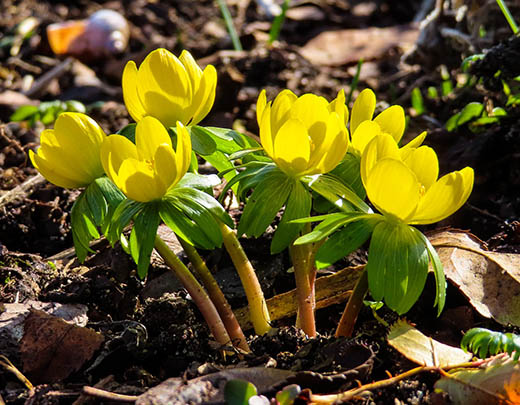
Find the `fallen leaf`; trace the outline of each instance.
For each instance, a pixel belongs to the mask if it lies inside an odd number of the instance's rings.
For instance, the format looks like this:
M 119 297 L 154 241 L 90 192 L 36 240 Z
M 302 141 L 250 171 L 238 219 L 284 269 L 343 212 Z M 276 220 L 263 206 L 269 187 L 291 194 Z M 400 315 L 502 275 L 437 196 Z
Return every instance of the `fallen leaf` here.
M 139 396 L 135 405 L 154 405 L 158 404 L 183 405 L 188 403 L 193 404 L 214 404 L 225 403 L 224 398 L 224 388 L 227 382 L 231 380 L 241 379 L 252 383 L 257 389 L 259 393 L 273 392 L 284 384 L 288 384 L 289 379 L 296 374 L 292 371 L 269 368 L 257 367 L 251 368 L 240 368 L 225 370 L 190 380 L 186 382 L 184 378 L 171 378 L 156 386 Z
M 484 364 L 480 368 L 474 369 L 461 369 L 451 372 L 439 380 L 435 385 L 435 390 L 441 390 L 449 394 L 452 404 L 457 405 L 463 405 L 468 404 L 468 398 L 471 398 L 471 405 L 518 404 L 519 400 L 520 364 L 510 358 L 506 355 L 501 355 Z
M 300 51 L 302 55 L 314 64 L 328 66 L 338 66 L 357 63 L 360 59 L 367 60 L 372 60 L 380 58 L 386 54 L 390 49 L 398 47 L 406 49 L 410 47 L 416 42 L 419 32 L 417 26 L 411 24 L 382 28 L 346 29 L 347 30 L 326 31 L 321 33 L 312 39 L 303 46 Z
M 460 364 L 468 361 L 472 358 L 472 354 L 465 352 L 459 348 L 453 347 L 439 342 L 425 335 L 404 320 L 399 320 L 391 326 L 390 330 L 387 337 L 388 344 L 397 350 L 407 358 L 412 361 L 420 365 L 444 367 Z
M 90 329 L 76 326 L 68 323 L 61 319 L 38 310 L 31 310 L 24 324 L 24 335 L 21 341 L 20 351 L 24 374 L 34 383 L 54 383 L 62 380 L 81 368 L 93 355 L 99 348 L 105 339 L 102 335 Z
M 463 294 L 467 297 L 471 305 L 484 317 L 491 318 L 504 325 L 512 324 L 520 327 L 520 254 L 516 254 L 493 252 L 486 250 L 485 244 L 472 234 L 461 231 L 450 230 L 437 233 L 429 236 L 430 241 L 437 251 L 444 268 L 447 279 L 460 289 Z

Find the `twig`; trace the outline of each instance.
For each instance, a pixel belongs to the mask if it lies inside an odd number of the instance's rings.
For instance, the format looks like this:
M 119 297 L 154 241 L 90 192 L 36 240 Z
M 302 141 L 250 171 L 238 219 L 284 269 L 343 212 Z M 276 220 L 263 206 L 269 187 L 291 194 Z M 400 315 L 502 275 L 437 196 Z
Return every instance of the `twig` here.
M 21 184 L 1 195 L 0 196 L 0 210 L 6 205 L 16 200 L 25 198 L 29 194 L 38 186 L 42 184 L 46 181 L 44 177 L 39 174 L 31 177 Z
M 94 397 L 110 401 L 130 403 L 135 403 L 138 398 L 138 396 L 119 394 L 88 386 L 83 386 L 83 394 Z
M 16 368 L 6 356 L 2 355 L 0 355 L 0 366 L 4 367 L 7 371 L 9 371 L 15 375 L 29 390 L 33 390 L 35 388 L 34 387 L 31 382 L 27 379 L 27 377 Z
M 46 88 L 53 79 L 61 77 L 65 73 L 69 70 L 73 62 L 73 58 L 69 57 L 59 64 L 44 74 L 36 80 L 31 88 L 23 93 L 30 98 L 34 97 Z

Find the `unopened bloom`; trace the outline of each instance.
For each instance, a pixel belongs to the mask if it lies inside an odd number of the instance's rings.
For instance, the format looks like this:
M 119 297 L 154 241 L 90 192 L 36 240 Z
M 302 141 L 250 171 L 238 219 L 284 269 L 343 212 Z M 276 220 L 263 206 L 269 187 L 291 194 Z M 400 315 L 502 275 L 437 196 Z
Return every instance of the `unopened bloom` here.
M 457 211 L 467 200 L 472 190 L 474 179 L 473 168 L 467 167 L 459 171 L 452 172 L 438 179 L 439 168 L 437 155 L 433 149 L 427 146 L 399 148 L 394 138 L 386 134 L 377 136 L 366 146 L 361 159 L 361 176 L 369 199 L 379 211 L 391 217 L 395 217 L 408 224 L 428 224 L 440 221 Z
M 131 116 L 137 122 L 147 116 L 152 116 L 159 120 L 167 127 L 175 126 L 178 120 L 185 125 L 194 125 L 200 122 L 209 112 L 214 103 L 217 75 L 214 67 L 210 64 L 202 71 L 189 52 L 184 50 L 178 58 L 166 49 L 161 48 L 151 52 L 144 60 L 138 69 L 134 61 L 129 61 L 125 67 L 122 79 L 122 84 L 124 101 Z
M 66 188 L 77 188 L 87 186 L 97 178 L 103 176 L 104 172 L 99 155 L 100 149 L 106 135 L 98 124 L 92 119 L 86 115 L 81 113 L 66 112 L 59 115 L 55 123 L 54 129 L 47 129 L 42 132 L 40 138 L 40 147 L 36 153 L 29 151 L 30 160 L 38 171 L 50 182 L 58 186 Z
M 107 137 L 101 148 L 101 161 L 108 176 L 128 198 L 142 202 L 146 202 L 162 198 L 170 188 L 174 186 L 184 175 L 189 167 L 191 156 L 191 140 L 187 129 L 178 121 L 177 126 L 177 149 L 173 149 L 171 139 L 165 127 L 156 119 L 152 117 L 145 117 L 136 124 L 135 144 L 122 135 L 112 135 Z
M 265 151 L 282 171 L 291 176 L 296 177 L 307 175 L 326 173 L 334 169 L 344 156 L 348 146 L 348 131 L 345 124 L 348 119 L 348 111 L 345 105 L 345 98 L 343 90 L 339 92 L 337 98 L 330 103 L 324 98 L 309 93 L 298 97 L 289 90 L 284 90 L 272 102 L 267 102 L 265 90 L 260 95 L 257 104 L 257 120 L 259 125 L 261 142 Z
M 350 121 L 351 145 L 352 149 L 362 154 L 365 147 L 375 136 L 383 134 L 389 134 L 398 143 L 401 139 L 404 133 L 405 127 L 405 114 L 404 110 L 401 106 L 395 105 L 389 107 L 373 118 L 376 102 L 376 97 L 372 90 L 366 89 L 359 94 L 354 103 L 352 110 Z

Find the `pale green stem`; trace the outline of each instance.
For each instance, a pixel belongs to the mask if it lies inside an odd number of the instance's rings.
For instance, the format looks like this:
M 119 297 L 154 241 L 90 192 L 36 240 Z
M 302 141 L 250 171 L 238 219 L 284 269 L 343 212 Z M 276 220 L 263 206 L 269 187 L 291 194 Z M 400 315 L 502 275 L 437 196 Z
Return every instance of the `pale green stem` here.
M 218 284 L 208 268 L 205 262 L 194 247 L 184 240 L 180 238 L 178 239 L 191 263 L 196 274 L 201 280 L 218 312 L 234 345 L 249 353 L 250 349 L 242 330 L 228 302 Z
M 356 321 L 363 304 L 363 300 L 368 290 L 368 277 L 366 269 L 364 269 L 361 274 L 357 282 L 347 303 L 337 328 L 335 335 L 337 337 L 343 336 L 346 337 L 351 337 L 353 332 Z
M 250 318 L 256 333 L 262 335 L 266 333 L 271 329 L 270 322 L 270 317 L 261 286 L 259 282 L 253 267 L 233 230 L 223 223 L 220 223 L 221 230 L 225 247 L 239 275 L 248 301 L 248 305 L 250 313 Z
M 172 251 L 160 237 L 156 235 L 155 242 L 155 249 L 180 280 L 201 312 L 212 334 L 218 343 L 222 345 L 229 345 L 231 341 L 223 322 L 216 308 L 203 288 L 194 276 L 184 264 Z
M 309 261 L 311 255 L 309 249 L 311 245 L 290 245 L 289 250 L 293 265 L 295 278 L 298 301 L 298 326 L 310 337 L 316 337 L 316 332 L 314 310 L 315 309 L 314 288 L 314 282 L 311 283 L 312 276 L 309 271 L 311 267 Z

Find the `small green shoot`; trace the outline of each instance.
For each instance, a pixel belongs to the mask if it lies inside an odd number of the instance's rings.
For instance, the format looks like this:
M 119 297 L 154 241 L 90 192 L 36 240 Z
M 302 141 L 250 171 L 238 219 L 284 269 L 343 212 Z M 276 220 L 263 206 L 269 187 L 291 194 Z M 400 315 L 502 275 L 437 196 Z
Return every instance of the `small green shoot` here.
M 242 51 L 243 49 L 238 35 L 233 23 L 232 17 L 225 0 L 216 0 L 219 6 L 226 25 L 227 29 L 232 41 L 234 49 L 237 51 Z
M 11 115 L 10 120 L 16 122 L 27 121 L 30 127 L 33 127 L 37 121 L 39 121 L 46 125 L 52 124 L 61 112 L 76 112 L 85 113 L 87 109 L 84 104 L 75 100 L 61 101 L 56 99 L 55 101 L 43 102 L 38 106 L 26 105 L 20 107 Z
M 520 357 L 520 335 L 509 333 L 504 333 L 492 331 L 484 328 L 472 328 L 466 332 L 461 342 L 461 348 L 465 351 L 470 351 L 479 357 L 483 359 L 489 356 L 507 352 L 510 356 L 514 353 L 514 360 L 518 360 Z
M 354 92 L 357 88 L 358 83 L 362 66 L 364 62 L 365 61 L 361 58 L 358 62 L 356 72 L 352 80 L 351 86 L 350 87 L 350 91 L 346 99 L 346 105 L 350 105 L 353 95 Z
M 284 0 L 281 13 L 277 16 L 275 18 L 273 22 L 270 30 L 269 35 L 268 45 L 270 45 L 275 41 L 278 39 L 281 29 L 286 17 L 286 13 L 289 7 L 290 0 Z
M 251 383 L 247 381 L 240 379 L 234 379 L 228 381 L 225 386 L 224 391 L 224 395 L 227 405 L 248 405 L 251 398 L 257 395 L 257 390 L 255 386 Z
M 417 116 L 424 114 L 426 111 L 425 104 L 424 106 L 424 101 L 420 88 L 416 87 L 412 90 L 411 97 L 411 102 L 413 109 L 414 109 Z
M 505 2 L 506 1 L 500 0 L 496 0 L 496 1 L 505 17 L 512 30 L 515 35 L 517 34 L 519 30 L 518 26 L 515 21 L 515 20 Z

